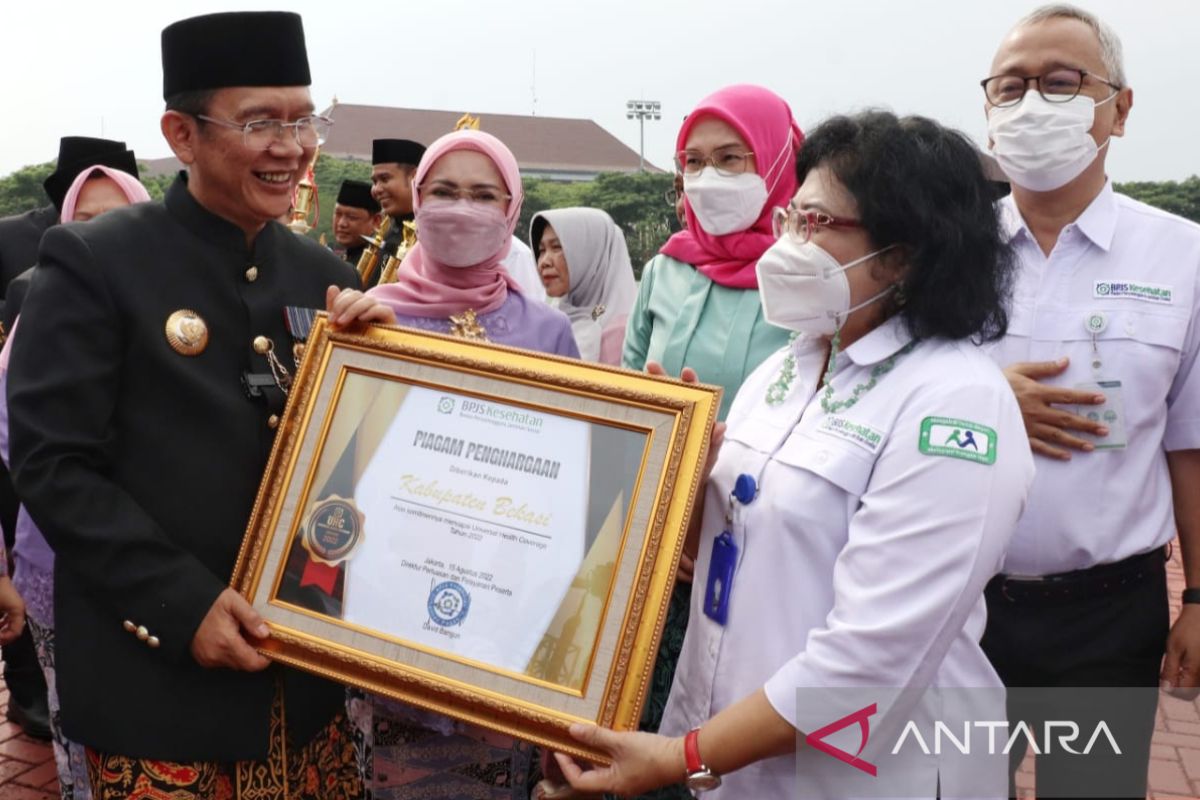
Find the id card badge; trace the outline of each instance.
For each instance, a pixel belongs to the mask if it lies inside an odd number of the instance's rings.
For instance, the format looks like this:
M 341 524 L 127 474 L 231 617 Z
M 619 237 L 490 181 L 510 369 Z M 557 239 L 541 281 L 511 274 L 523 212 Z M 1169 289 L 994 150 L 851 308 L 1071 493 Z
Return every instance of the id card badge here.
M 703 608 L 705 615 L 723 627 L 727 622 L 730 596 L 732 592 L 732 583 L 738 555 L 738 548 L 730 531 L 724 531 L 714 540 L 709 569 Z
M 1122 449 L 1126 447 L 1127 441 L 1126 424 L 1121 380 L 1114 380 L 1100 379 L 1079 384 L 1075 388 L 1080 390 L 1096 392 L 1104 395 L 1106 399 L 1102 405 L 1094 406 L 1078 406 L 1076 413 L 1093 421 L 1100 422 L 1108 427 L 1109 431 L 1108 435 L 1103 437 L 1083 432 L 1077 434 L 1091 442 L 1097 450 L 1106 449 Z
M 727 622 L 733 579 L 738 559 L 738 546 L 731 530 L 735 526 L 744 533 L 744 527 L 741 523 L 742 510 L 757 497 L 758 488 L 754 477 L 744 473 L 738 476 L 730 496 L 730 511 L 726 518 L 727 527 L 713 542 L 703 608 L 704 614 L 723 627 Z

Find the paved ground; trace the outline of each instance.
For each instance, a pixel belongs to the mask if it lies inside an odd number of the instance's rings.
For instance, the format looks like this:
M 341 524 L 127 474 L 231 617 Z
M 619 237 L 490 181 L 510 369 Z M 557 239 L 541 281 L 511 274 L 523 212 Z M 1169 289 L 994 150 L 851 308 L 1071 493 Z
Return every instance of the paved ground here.
M 1160 706 L 1150 771 L 1151 799 L 1156 800 L 1200 800 L 1200 700 L 1193 702 L 1165 699 Z M 8 700 L 8 692 L 0 681 L 0 800 L 51 800 L 59 791 L 50 747 L 23 736 L 15 725 L 2 721 Z M 1184 584 L 1177 551 L 1168 568 L 1173 616 L 1178 613 L 1180 593 Z M 1030 759 L 1024 766 L 1018 781 L 1023 797 L 1033 797 L 1033 771 Z
M 50 800 L 58 795 L 58 785 L 52 752 L 49 746 L 25 736 L 15 724 L 6 721 L 3 713 L 7 708 L 9 693 L 0 681 L 0 797 L 4 800 Z

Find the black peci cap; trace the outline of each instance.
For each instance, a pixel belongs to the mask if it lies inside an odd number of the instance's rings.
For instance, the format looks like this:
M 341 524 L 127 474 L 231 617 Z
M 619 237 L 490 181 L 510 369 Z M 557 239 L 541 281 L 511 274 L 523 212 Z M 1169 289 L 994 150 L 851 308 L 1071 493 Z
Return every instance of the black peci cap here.
M 247 86 L 310 86 L 311 80 L 301 17 L 293 12 L 224 12 L 194 17 L 176 22 L 164 29 L 161 38 L 164 98 L 183 92 Z
M 414 166 L 418 165 L 426 150 L 425 146 L 415 141 L 403 139 L 373 139 L 372 164 L 395 163 Z
M 75 178 L 85 169 L 95 166 L 105 166 L 125 172 L 135 177 L 140 177 L 133 151 L 128 149 L 125 142 L 99 138 L 71 136 L 61 138 L 55 170 L 43 181 L 43 187 L 54 204 L 60 211 L 67 192 Z
M 371 214 L 379 213 L 381 209 L 380 205 L 371 195 L 371 185 L 367 182 L 347 179 L 342 182 L 336 201 L 337 204 L 359 208 L 366 210 Z

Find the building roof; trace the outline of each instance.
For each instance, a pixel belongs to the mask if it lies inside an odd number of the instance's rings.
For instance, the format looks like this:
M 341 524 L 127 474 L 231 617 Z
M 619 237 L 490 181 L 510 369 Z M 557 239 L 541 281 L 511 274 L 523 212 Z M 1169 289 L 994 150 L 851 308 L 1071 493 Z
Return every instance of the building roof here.
M 590 179 L 600 172 L 636 172 L 639 168 L 639 155 L 592 120 L 534 116 L 474 113 L 480 120 L 480 129 L 497 136 L 512 150 L 525 176 L 567 179 Z M 376 138 L 405 138 L 428 144 L 454 128 L 463 113 L 456 111 L 419 110 L 353 104 L 337 104 L 324 112 L 334 120 L 335 124 L 321 152 L 338 157 L 370 161 L 372 140 Z M 662 171 L 647 162 L 646 169 L 656 172 Z
M 637 172 L 640 155 L 592 120 L 551 117 L 472 113 L 480 119 L 480 129 L 497 136 L 512 150 L 525 177 L 558 180 L 590 180 L 605 172 Z M 338 103 L 321 112 L 336 121 L 321 153 L 329 156 L 371 162 L 372 140 L 376 138 L 405 138 L 428 144 L 453 129 L 463 115 L 456 111 L 421 110 Z M 147 175 L 154 176 L 177 171 L 182 167 L 177 158 L 143 159 Z M 649 172 L 663 172 L 647 160 L 645 167 Z

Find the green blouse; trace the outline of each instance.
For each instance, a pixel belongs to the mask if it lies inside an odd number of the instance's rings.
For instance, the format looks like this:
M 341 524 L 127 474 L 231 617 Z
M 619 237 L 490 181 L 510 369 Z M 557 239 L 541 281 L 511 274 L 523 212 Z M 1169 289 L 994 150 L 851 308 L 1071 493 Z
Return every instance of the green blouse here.
M 637 298 L 628 320 L 622 357 L 623 367 L 641 370 L 647 361 L 658 361 L 669 375 L 678 375 L 684 366 L 694 368 L 702 382 L 720 385 L 725 387 L 718 418 L 725 418 L 735 395 L 745 378 L 769 355 L 787 344 L 790 332 L 764 322 L 758 290 L 730 288 L 718 285 L 692 266 L 662 254 L 654 257 L 644 268 Z

